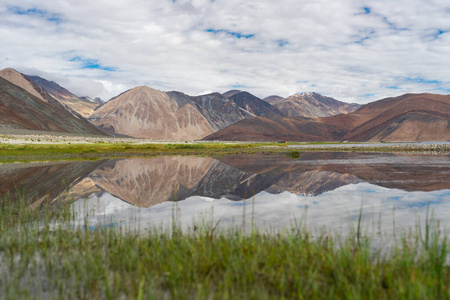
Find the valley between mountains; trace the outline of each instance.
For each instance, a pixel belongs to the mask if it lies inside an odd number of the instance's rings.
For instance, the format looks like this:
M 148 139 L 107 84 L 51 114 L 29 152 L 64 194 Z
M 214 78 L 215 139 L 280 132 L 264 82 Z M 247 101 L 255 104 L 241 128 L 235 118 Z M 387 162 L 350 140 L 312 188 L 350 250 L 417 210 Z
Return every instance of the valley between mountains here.
M 275 141 L 353 141 L 357 142 L 396 141 L 418 142 L 425 141 L 450 141 L 450 95 L 427 94 L 407 94 L 396 97 L 383 99 L 364 105 L 344 102 L 315 93 L 296 94 L 285 98 L 274 95 L 261 99 L 246 91 L 234 90 L 223 93 L 213 93 L 197 96 L 191 96 L 177 91 L 163 92 L 144 86 L 136 87 L 120 94 L 106 102 L 86 96 L 77 96 L 55 82 L 36 76 L 28 76 L 8 67 L 0 72 L 0 128 L 3 133 L 9 130 L 30 130 L 66 133 L 95 136 L 124 136 L 165 140 Z

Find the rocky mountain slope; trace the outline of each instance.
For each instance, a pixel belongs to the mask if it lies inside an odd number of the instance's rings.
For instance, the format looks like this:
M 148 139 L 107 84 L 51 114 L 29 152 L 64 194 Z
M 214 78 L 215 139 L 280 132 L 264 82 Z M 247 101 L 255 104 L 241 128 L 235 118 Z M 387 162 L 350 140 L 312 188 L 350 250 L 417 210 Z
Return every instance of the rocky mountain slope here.
M 112 99 L 97 109 L 89 118 L 91 122 L 106 131 L 138 137 L 170 140 L 174 139 L 183 140 L 199 139 L 247 117 L 245 113 L 230 100 L 217 93 L 195 97 L 191 97 L 179 92 L 163 92 L 142 86 L 130 90 Z
M 366 106 L 351 114 L 357 121 L 354 128 L 345 135 L 343 139 L 354 141 L 450 141 L 450 95 L 425 94 L 406 94 L 402 96 L 392 98 L 388 98 L 367 104 Z
M 260 116 L 273 115 L 273 114 L 282 116 L 283 114 L 276 108 L 267 102 L 262 100 L 259 98 L 245 91 L 239 91 L 233 90 L 228 92 L 224 93 L 224 95 L 232 95 L 227 97 L 227 98 L 231 100 L 240 108 L 246 112 L 251 116 Z
M 359 109 L 362 105 L 351 103 L 342 102 L 332 98 L 323 96 L 316 93 L 304 93 L 300 94 L 295 94 L 286 98 L 274 97 L 270 97 L 266 98 L 268 102 L 280 111 L 287 117 L 293 117 L 298 116 L 315 118 L 336 115 L 342 113 L 349 113 Z
M 100 103 L 93 99 L 93 102 L 86 97 L 79 97 L 59 85 L 55 82 L 46 80 L 46 79 L 36 76 L 31 76 L 27 75 L 27 77 L 33 82 L 38 85 L 46 92 L 66 107 L 69 111 L 73 111 L 79 114 L 84 117 L 86 117 L 91 114 L 94 110 Z
M 10 128 L 32 130 L 48 131 L 94 135 L 104 135 L 106 134 L 85 120 L 77 118 L 62 107 L 45 101 L 31 94 L 22 88 L 0 77 L 0 126 L 4 128 Z
M 303 118 L 297 117 L 293 118 L 259 117 L 241 121 L 229 127 L 215 133 L 205 138 L 207 140 L 247 140 L 270 141 L 284 140 L 293 141 L 337 141 L 341 140 L 358 141 L 450 141 L 450 95 L 418 94 L 407 94 L 402 96 L 375 101 L 352 113 L 320 118 Z
M 328 141 L 339 140 L 347 131 L 345 127 L 332 125 L 322 122 L 315 121 L 315 119 L 299 117 L 294 118 L 290 118 L 278 116 L 270 116 L 266 117 L 258 117 L 246 119 L 232 125 L 224 129 L 214 133 L 204 138 L 206 140 L 252 141 L 278 141 L 282 140 L 293 141 Z
M 87 99 L 80 98 L 56 83 L 37 76 L 31 76 L 20 73 L 13 69 L 8 68 L 0 71 L 0 76 L 18 86 L 40 99 L 53 105 L 63 107 L 77 117 L 85 117 L 92 113 L 99 104 L 95 102 L 90 101 Z

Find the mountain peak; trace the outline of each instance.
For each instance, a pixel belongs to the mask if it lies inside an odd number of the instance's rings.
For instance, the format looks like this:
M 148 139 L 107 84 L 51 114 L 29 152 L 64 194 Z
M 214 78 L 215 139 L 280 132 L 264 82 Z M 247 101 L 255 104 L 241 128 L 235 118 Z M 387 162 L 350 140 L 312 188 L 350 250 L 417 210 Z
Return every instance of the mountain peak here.
M 361 105 L 342 102 L 333 98 L 324 96 L 314 92 L 304 92 L 304 93 L 292 95 L 284 99 L 280 99 L 272 101 L 272 104 L 282 112 L 285 116 L 292 117 L 300 116 L 305 117 L 323 117 L 330 116 L 342 113 L 349 113 L 361 107 Z
M 48 102 L 48 100 L 43 97 L 35 88 L 28 78 L 23 74 L 11 68 L 7 68 L 0 71 L 0 77 L 1 77 L 25 90 L 29 93 L 38 98 L 41 100 Z
M 298 95 L 303 96 L 317 96 L 315 95 L 321 96 L 321 95 L 314 92 L 304 92 L 300 94 L 296 94 Z
M 241 90 L 233 89 L 234 90 L 230 90 L 222 94 L 225 98 L 228 98 L 233 96 L 237 94 L 242 92 Z
M 0 73 L 4 74 L 13 73 L 18 74 L 22 74 L 16 70 L 12 68 L 6 68 L 2 70 L 1 69 Z

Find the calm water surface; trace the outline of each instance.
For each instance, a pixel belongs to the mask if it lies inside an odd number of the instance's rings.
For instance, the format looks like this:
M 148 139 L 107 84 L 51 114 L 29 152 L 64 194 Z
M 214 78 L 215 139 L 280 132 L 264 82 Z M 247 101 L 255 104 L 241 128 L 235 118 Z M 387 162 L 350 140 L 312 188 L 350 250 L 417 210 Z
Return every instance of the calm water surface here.
M 217 157 L 169 156 L 112 160 L 23 164 L 0 164 L 0 194 L 12 201 L 25 194 L 27 203 L 31 207 L 38 207 L 44 199 L 50 198 L 52 202 L 69 201 L 79 213 L 76 222 L 81 225 L 87 220 L 90 228 L 105 226 L 123 226 L 129 229 L 145 230 L 156 226 L 169 227 L 175 218 L 185 228 L 192 228 L 194 223 L 219 224 L 222 228 L 237 227 L 250 229 L 252 224 L 263 230 L 278 230 L 288 228 L 298 222 L 315 231 L 328 230 L 348 232 L 357 221 L 362 207 L 363 225 L 366 232 L 388 234 L 407 231 L 425 220 L 427 208 L 432 212 L 442 227 L 450 227 L 450 156 L 381 154 L 335 153 L 305 153 L 296 158 L 279 155 L 254 155 Z

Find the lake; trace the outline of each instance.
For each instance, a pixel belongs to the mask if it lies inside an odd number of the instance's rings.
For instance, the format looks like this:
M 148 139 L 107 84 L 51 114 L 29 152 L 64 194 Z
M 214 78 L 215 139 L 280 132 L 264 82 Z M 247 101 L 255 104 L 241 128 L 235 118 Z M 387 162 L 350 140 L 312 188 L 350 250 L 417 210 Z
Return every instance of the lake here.
M 285 155 L 233 155 L 218 157 L 174 156 L 144 157 L 121 159 L 107 159 L 92 161 L 17 163 L 0 165 L 0 194 L 11 202 L 23 197 L 27 206 L 37 208 L 47 199 L 53 204 L 68 202 L 78 213 L 74 224 L 88 224 L 89 228 L 114 227 L 143 231 L 156 227 L 170 227 L 174 221 L 184 229 L 192 228 L 196 224 L 217 225 L 221 228 L 236 228 L 250 232 L 252 227 L 271 232 L 277 232 L 301 225 L 314 232 L 335 231 L 343 234 L 356 228 L 360 215 L 365 233 L 390 236 L 394 233 L 404 233 L 425 221 L 428 211 L 439 223 L 440 227 L 445 228 L 450 225 L 450 155 L 413 155 L 378 153 L 316 153 L 310 152 L 293 158 Z

